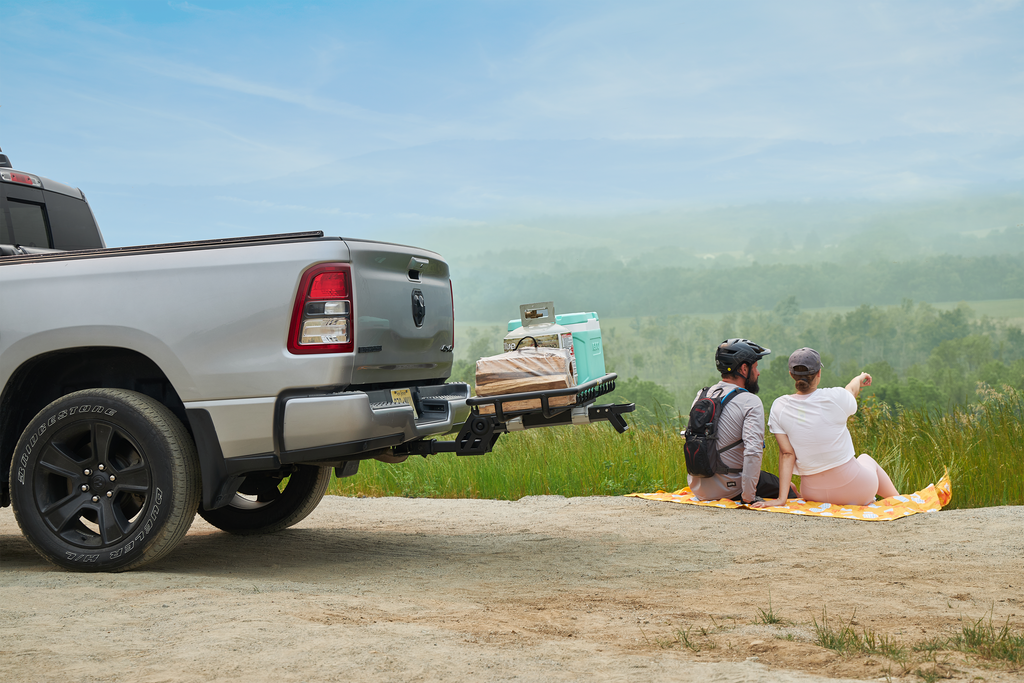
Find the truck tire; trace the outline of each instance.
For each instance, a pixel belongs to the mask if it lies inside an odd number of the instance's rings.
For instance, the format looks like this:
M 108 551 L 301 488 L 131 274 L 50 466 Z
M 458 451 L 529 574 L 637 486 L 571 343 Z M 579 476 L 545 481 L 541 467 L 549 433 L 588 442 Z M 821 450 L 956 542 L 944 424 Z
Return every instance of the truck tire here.
M 77 571 L 125 571 L 150 563 L 169 553 L 185 536 L 193 520 L 201 498 L 199 467 L 194 442 L 179 420 L 163 404 L 138 392 L 116 389 L 90 389 L 69 394 L 48 405 L 31 420 L 17 444 L 10 475 L 12 506 L 19 526 L 33 548 L 54 565 Z
M 331 479 L 332 468 L 312 465 L 297 465 L 286 479 L 279 473 L 255 473 L 248 475 L 231 502 L 222 507 L 210 510 L 199 509 L 200 516 L 215 527 L 234 534 L 245 535 L 272 533 L 292 526 L 308 516 L 322 500 Z

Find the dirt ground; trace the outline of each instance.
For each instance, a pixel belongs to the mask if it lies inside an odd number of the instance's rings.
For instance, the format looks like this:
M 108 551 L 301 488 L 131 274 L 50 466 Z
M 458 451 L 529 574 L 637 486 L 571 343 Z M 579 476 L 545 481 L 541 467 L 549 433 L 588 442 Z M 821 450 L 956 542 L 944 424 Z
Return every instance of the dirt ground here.
M 975 680 L 1024 681 L 1024 673 L 951 653 L 914 653 L 905 665 L 878 655 L 841 655 L 813 644 L 812 620 L 854 624 L 909 644 L 956 631 L 967 621 L 993 615 L 995 623 L 1024 629 L 1024 507 L 938 512 L 880 524 L 747 511 L 728 511 L 626 498 L 570 498 L 547 496 L 516 501 L 327 498 L 307 520 L 290 530 L 262 537 L 233 537 L 197 519 L 186 539 L 170 556 L 146 569 L 122 574 L 75 574 L 53 568 L 38 557 L 21 536 L 10 508 L 0 510 L 0 681 L 505 681 L 670 681 Z M 764 612 L 782 618 L 782 624 L 764 625 Z

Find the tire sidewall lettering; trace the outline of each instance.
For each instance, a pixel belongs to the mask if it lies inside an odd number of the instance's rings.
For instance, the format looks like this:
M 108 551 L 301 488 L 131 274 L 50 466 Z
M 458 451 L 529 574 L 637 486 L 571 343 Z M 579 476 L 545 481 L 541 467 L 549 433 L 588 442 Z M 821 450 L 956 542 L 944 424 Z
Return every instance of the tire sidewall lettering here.
M 109 551 L 107 550 L 109 559 L 115 559 L 130 554 L 138 544 L 140 551 L 143 547 L 141 543 L 147 535 L 152 529 L 157 520 L 160 513 L 161 507 L 159 503 L 162 499 L 162 491 L 158 486 L 154 492 L 154 502 L 150 511 L 147 516 L 147 521 L 141 530 L 130 540 L 120 547 Z
M 106 416 L 112 417 L 118 412 L 114 408 L 105 408 L 100 405 L 85 404 L 78 406 L 72 406 L 44 419 L 33 433 L 24 449 L 19 461 L 16 478 L 19 485 L 26 485 L 26 472 L 33 449 L 47 429 L 54 426 L 60 421 L 77 413 L 102 413 Z

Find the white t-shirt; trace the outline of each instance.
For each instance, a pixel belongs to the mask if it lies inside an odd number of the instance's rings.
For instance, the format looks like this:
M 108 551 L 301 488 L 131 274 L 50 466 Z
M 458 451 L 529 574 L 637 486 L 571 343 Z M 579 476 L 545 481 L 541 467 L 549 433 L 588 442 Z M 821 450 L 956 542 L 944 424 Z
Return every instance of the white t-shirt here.
M 847 418 L 857 411 L 857 402 L 853 395 L 843 387 L 818 389 L 809 395 L 784 395 L 775 400 L 770 408 L 769 429 L 773 434 L 786 434 L 796 454 L 794 474 L 802 476 L 815 474 L 837 467 L 856 457 L 851 436 L 847 427 Z

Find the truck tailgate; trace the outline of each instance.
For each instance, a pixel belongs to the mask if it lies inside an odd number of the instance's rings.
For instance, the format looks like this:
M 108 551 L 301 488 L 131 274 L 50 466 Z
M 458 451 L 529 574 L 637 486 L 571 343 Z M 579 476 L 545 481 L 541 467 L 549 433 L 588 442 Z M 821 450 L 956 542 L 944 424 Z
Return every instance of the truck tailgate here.
M 345 240 L 351 251 L 354 311 L 355 364 L 352 377 L 352 384 L 372 384 L 402 381 L 439 379 L 449 377 L 453 360 L 454 326 L 452 295 L 448 265 L 438 254 L 417 248 L 369 241 Z

